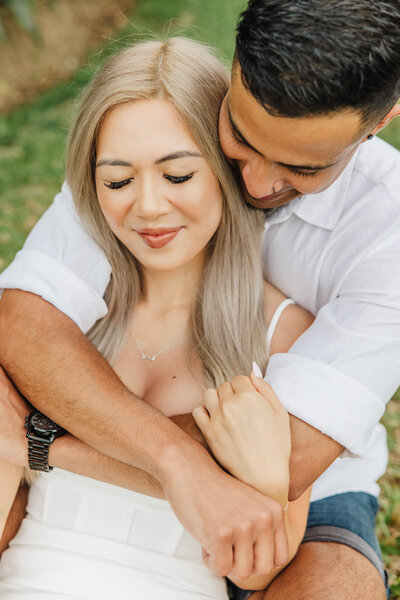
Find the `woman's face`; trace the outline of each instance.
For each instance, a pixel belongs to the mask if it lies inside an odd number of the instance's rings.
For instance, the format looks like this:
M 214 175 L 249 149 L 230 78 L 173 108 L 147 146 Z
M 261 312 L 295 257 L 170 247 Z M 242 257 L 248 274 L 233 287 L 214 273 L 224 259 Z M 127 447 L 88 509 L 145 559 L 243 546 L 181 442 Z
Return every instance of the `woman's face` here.
M 220 223 L 222 207 L 222 196 L 218 180 L 201 154 L 191 134 L 172 105 L 167 100 L 140 100 L 121 105 L 111 111 L 106 117 L 99 133 L 97 147 L 96 184 L 98 200 L 102 211 L 113 232 L 146 269 L 167 271 L 178 269 L 204 257 L 205 248 Z

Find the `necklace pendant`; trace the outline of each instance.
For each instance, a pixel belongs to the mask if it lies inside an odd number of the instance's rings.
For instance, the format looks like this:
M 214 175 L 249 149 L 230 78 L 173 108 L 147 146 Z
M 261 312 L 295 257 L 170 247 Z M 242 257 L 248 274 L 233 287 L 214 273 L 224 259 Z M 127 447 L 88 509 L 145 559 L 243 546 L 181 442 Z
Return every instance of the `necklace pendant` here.
M 151 356 L 147 355 L 143 352 L 141 352 L 141 355 L 143 360 L 147 360 L 154 361 L 156 357 L 157 356 Z

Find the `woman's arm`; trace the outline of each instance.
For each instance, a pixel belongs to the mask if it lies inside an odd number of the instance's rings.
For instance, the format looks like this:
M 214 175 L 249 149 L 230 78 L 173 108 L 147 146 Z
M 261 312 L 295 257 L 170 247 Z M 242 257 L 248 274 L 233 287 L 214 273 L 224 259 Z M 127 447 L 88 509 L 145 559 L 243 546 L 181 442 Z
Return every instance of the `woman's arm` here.
M 251 378 L 237 377 L 229 384 L 223 384 L 219 390 L 210 390 L 206 392 L 205 406 L 194 411 L 194 417 L 215 456 L 228 471 L 265 494 L 274 497 L 285 507 L 285 521 L 289 544 L 289 562 L 294 556 L 303 537 L 306 526 L 311 488 L 295 501 L 287 504 L 289 481 L 290 437 L 289 416 L 272 390 L 264 380 L 258 378 L 252 373 Z M 297 338 L 313 321 L 313 316 L 300 306 L 290 305 L 284 311 L 279 320 L 271 341 L 271 353 L 286 352 Z M 244 579 L 231 578 L 241 588 L 263 590 L 282 569 L 285 565 L 270 571 L 267 575 L 255 575 Z M 266 283 L 266 319 L 269 324 L 276 309 L 286 297 L 277 290 Z

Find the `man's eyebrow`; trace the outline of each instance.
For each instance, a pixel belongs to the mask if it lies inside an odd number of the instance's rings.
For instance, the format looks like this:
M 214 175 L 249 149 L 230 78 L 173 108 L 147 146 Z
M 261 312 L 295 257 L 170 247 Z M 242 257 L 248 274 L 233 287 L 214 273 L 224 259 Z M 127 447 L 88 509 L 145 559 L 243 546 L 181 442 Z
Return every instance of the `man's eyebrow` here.
M 188 157 L 197 157 L 202 158 L 201 154 L 197 152 L 193 151 L 183 150 L 185 151 L 177 151 L 164 156 L 156 160 L 154 164 L 158 165 L 165 162 L 181 158 Z M 100 167 L 106 165 L 111 166 L 116 166 L 131 167 L 135 166 L 131 163 L 123 160 L 117 159 L 106 158 L 99 160 L 95 167 Z
M 233 119 L 230 110 L 229 104 L 227 104 L 227 109 L 229 121 L 232 129 L 234 133 L 240 139 L 244 145 L 251 149 L 256 153 L 260 155 L 262 155 L 262 153 L 252 146 L 246 139 L 240 131 Z

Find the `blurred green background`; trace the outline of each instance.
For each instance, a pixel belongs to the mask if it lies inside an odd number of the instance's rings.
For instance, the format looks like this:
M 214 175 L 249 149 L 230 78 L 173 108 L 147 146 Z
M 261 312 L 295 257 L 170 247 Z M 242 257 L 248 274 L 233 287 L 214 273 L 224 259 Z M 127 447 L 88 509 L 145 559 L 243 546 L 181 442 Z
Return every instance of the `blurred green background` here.
M 46 77 L 41 76 L 37 87 L 50 89 L 37 95 L 34 90 L 21 90 L 23 104 L 0 116 L 0 270 L 5 268 L 22 245 L 27 234 L 58 191 L 63 180 L 65 140 L 80 93 L 100 63 L 112 52 L 133 40 L 156 34 L 184 34 L 217 46 L 229 63 L 233 55 L 235 22 L 239 13 L 246 3 L 241 0 L 126 0 L 121 2 L 107 2 L 107 10 L 114 9 L 115 19 L 110 23 L 109 17 L 99 21 L 98 34 L 85 41 L 84 55 L 78 62 L 84 65 L 75 69 L 76 57 L 65 61 L 71 74 L 66 81 L 51 84 L 53 73 L 55 81 L 62 77 L 55 67 L 48 69 Z M 400 394 L 390 404 L 384 421 L 388 431 L 391 460 L 387 474 L 382 480 L 381 511 L 378 517 L 378 531 L 386 565 L 390 571 L 394 599 L 400 598 Z M 48 10 L 54 10 L 58 0 L 48 0 L 49 7 L 44 5 L 45 0 L 27 1 L 25 7 L 30 9 L 19 24 L 30 30 L 34 37 L 32 53 L 45 44 L 46 38 L 35 19 L 35 11 L 38 7 L 48 13 L 42 24 L 50 21 Z M 383 131 L 382 137 L 400 150 L 400 118 Z M 2 32 L 0 27 L 0 34 L 5 40 L 0 45 L 0 65 L 7 51 L 14 57 L 7 28 Z M 7 25 L 14 16 L 5 13 L 5 0 L 0 0 L 0 24 L 3 15 Z M 81 30 L 93 27 L 89 13 L 87 20 L 81 19 Z M 73 9 L 73 0 L 63 0 L 62 10 L 68 11 L 68 1 Z M 5 87 L 0 73 L 0 94 Z M 75 44 L 66 39 L 65 44 L 72 48 Z M 11 23 L 11 38 L 16 27 Z M 30 101 L 24 104 L 25 95 Z M 102 7 L 97 2 L 96 11 Z

